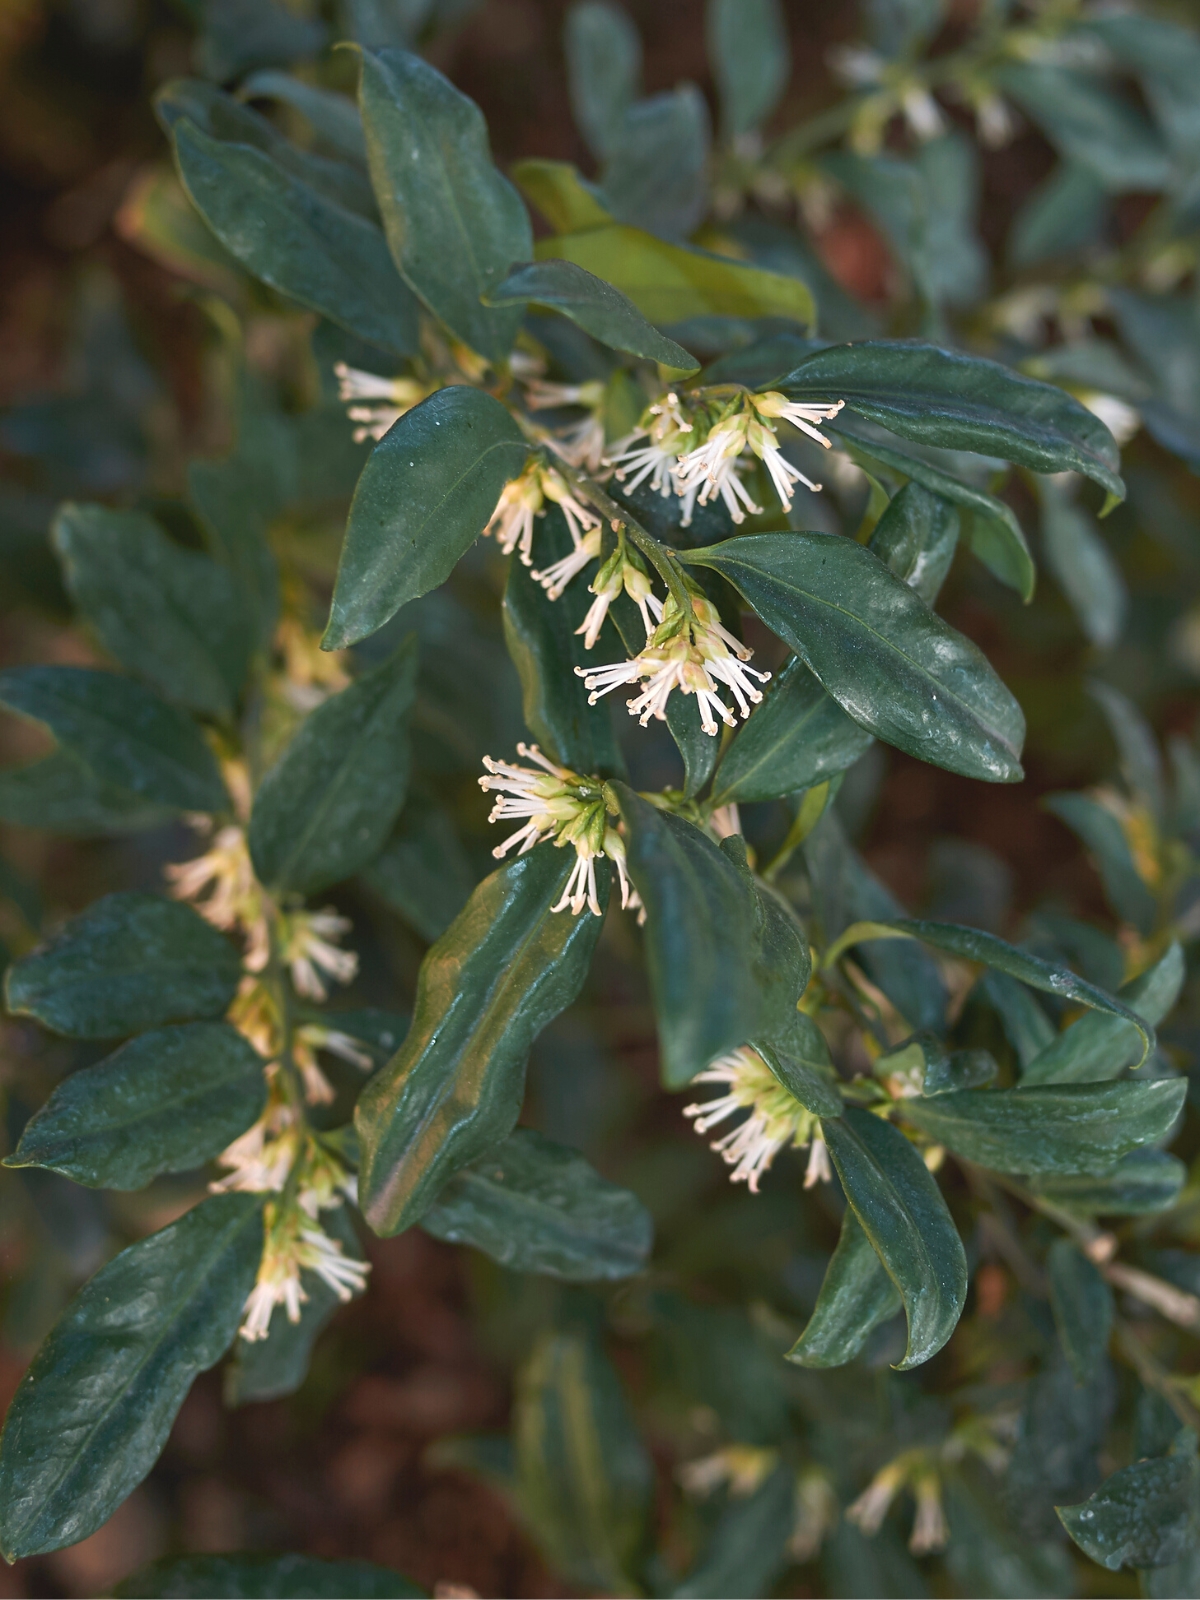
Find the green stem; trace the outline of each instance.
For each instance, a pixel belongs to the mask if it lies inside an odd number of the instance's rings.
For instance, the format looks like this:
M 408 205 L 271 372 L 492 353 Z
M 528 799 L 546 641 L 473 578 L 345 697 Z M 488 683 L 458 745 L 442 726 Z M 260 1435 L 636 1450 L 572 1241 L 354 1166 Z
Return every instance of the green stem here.
M 584 495 L 609 522 L 620 522 L 632 542 L 653 566 L 668 589 L 679 611 L 687 618 L 692 614 L 691 600 L 680 569 L 672 553 L 637 522 L 632 514 L 612 500 L 591 478 L 557 460 L 554 465 L 574 488 Z

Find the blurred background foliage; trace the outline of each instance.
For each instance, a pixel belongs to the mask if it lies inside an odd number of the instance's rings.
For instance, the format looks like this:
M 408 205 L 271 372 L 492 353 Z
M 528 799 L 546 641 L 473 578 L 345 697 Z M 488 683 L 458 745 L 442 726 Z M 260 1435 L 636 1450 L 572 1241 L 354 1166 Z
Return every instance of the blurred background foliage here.
M 826 337 L 918 334 L 987 351 L 1103 403 L 1127 433 L 1128 502 L 1104 519 L 1091 487 L 1014 477 L 1005 492 L 1037 539 L 1041 584 L 1029 607 L 976 562 L 956 561 L 939 609 L 983 647 L 1022 702 L 1030 726 L 1024 785 L 980 786 L 876 746 L 850 775 L 837 802 L 843 827 L 878 880 L 913 913 L 986 925 L 1115 987 L 1179 881 L 1178 860 L 1200 822 L 1194 730 L 1200 687 L 1200 318 L 1195 267 L 1200 216 L 1200 39 L 1190 55 L 1060 0 L 1020 9 L 991 0 L 781 7 L 786 35 L 752 71 L 699 0 L 628 0 L 625 31 L 599 8 L 538 0 L 2 0 L 0 19 L 0 649 L 3 664 L 104 661 L 96 641 L 76 626 L 46 534 L 55 505 L 70 497 L 148 508 L 191 545 L 207 460 L 235 456 L 264 478 L 273 542 L 290 578 L 289 615 L 321 625 L 350 494 L 364 458 L 337 404 L 331 363 L 354 350 L 245 276 L 188 208 L 151 109 L 155 88 L 189 72 L 234 85 L 311 144 L 302 101 L 267 74 L 290 65 L 301 82 L 351 89 L 353 62 L 326 47 L 336 37 L 415 46 L 483 107 L 500 166 L 533 156 L 577 163 L 625 219 L 802 277 L 815 291 Z M 531 1121 L 643 1196 L 659 1228 L 655 1276 L 601 1298 L 517 1275 L 416 1232 L 370 1245 L 373 1288 L 320 1338 L 309 1379 L 295 1397 L 226 1411 L 213 1373 L 189 1397 L 159 1467 L 113 1520 L 85 1544 L 0 1572 L 0 1595 L 93 1594 L 159 1554 L 255 1547 L 370 1558 L 451 1593 L 554 1595 L 610 1589 L 644 1532 L 637 1512 L 648 1473 L 660 1482 L 662 1590 L 707 1547 L 688 1592 L 858 1595 L 1136 1593 L 1134 1576 L 1086 1566 L 1058 1532 L 1051 1505 L 1083 1498 L 1155 1428 L 1155 1406 L 1126 1370 L 1079 1388 L 1058 1356 L 1046 1298 L 1001 1230 L 968 1232 L 975 1294 L 954 1344 L 927 1372 L 893 1374 L 895 1327 L 885 1325 L 854 1368 L 804 1373 L 778 1359 L 810 1313 L 839 1221 L 827 1190 L 800 1204 L 800 1170 L 784 1162 L 758 1197 L 737 1191 L 656 1084 L 653 1024 L 628 925 L 611 918 L 585 998 L 535 1046 Z M 386 856 L 337 898 L 354 923 L 362 973 L 345 1003 L 407 1009 L 421 955 L 489 861 L 477 763 L 521 737 L 520 690 L 495 621 L 496 559 L 487 549 L 403 620 L 420 632 L 419 760 L 457 832 L 411 804 Z M 117 1248 L 184 1210 L 200 1180 L 160 1180 L 139 1195 L 98 1195 L 42 1171 L 0 1176 L 0 1381 L 7 1391 L 71 1292 Z M 8 822 L 0 835 L 0 937 L 11 954 L 108 889 L 158 887 L 162 866 L 192 848 L 181 827 L 106 839 L 66 839 Z M 909 1503 L 871 1541 L 835 1511 L 904 1450 L 943 1453 L 952 1542 L 935 1563 L 908 1555 Z M 10 1140 L 62 1074 L 99 1054 L 5 1021 L 1 1063 Z M 592 1405 L 611 1469 L 603 1504 L 529 1445 L 550 1406 Z M 1160 1274 L 1199 1289 L 1197 1179 L 1145 1245 Z M 797 507 L 798 526 L 857 529 L 874 505 L 870 478 L 850 472 Z M 1096 682 L 1128 695 L 1174 752 L 1175 802 L 1154 816 L 1154 763 Z M 1078 807 L 1045 796 L 1102 784 L 1125 800 L 1125 855 L 1090 838 Z M 1192 981 L 1162 1040 L 1174 1071 L 1200 1063 L 1200 987 Z M 965 1433 L 974 1407 L 1008 1418 L 998 1498 Z M 1166 1368 L 1196 1367 L 1195 1345 L 1130 1300 L 1126 1308 Z M 603 1328 L 652 1455 L 629 1445 L 599 1347 Z M 1004 29 L 1047 27 L 1066 39 L 1058 52 L 995 52 Z M 0 728 L 5 763 L 40 754 L 37 731 L 6 717 Z M 646 150 L 694 165 L 656 193 Z M 513 1511 L 510 1421 L 518 1449 L 523 1517 Z M 1192 938 L 1200 922 L 1173 901 L 1166 912 Z M 392 628 L 359 652 L 376 660 L 398 635 Z M 1154 14 L 1190 23 L 1191 7 L 1163 5 Z M 1004 1050 L 982 1008 L 979 1040 Z

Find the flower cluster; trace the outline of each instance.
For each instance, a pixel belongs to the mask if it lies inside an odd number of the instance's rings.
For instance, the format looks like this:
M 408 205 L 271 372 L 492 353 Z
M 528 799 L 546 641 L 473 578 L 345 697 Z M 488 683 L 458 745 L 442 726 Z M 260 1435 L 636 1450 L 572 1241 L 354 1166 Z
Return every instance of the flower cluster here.
M 371 1264 L 346 1254 L 341 1245 L 314 1222 L 302 1204 L 289 1206 L 269 1201 L 264 1214 L 265 1243 L 257 1280 L 247 1299 L 240 1334 L 249 1343 L 267 1338 L 275 1306 L 284 1306 L 289 1322 L 298 1323 L 308 1295 L 300 1276 L 304 1270 L 314 1272 L 343 1303 L 364 1290 Z
M 543 515 L 547 499 L 559 505 L 563 512 L 576 550 L 580 546 L 587 530 L 600 527 L 600 518 L 575 497 L 559 472 L 532 457 L 520 475 L 505 485 L 492 516 L 484 529 L 485 536 L 494 535 L 505 555 L 516 549 L 524 565 L 532 565 L 532 543 L 534 518 Z
M 479 779 L 480 788 L 498 795 L 488 821 L 521 820 L 522 826 L 492 851 L 495 859 L 502 859 L 515 844 L 522 855 L 541 842 L 552 839 L 557 847 L 574 846 L 577 860 L 561 898 L 551 909 L 558 912 L 568 907 L 577 916 L 587 907 L 596 916 L 601 915 L 596 878 L 596 860 L 605 856 L 617 869 L 622 907 L 640 909 L 642 903 L 627 879 L 625 843 L 611 823 L 601 783 L 549 761 L 535 744 L 517 746 L 518 754 L 537 764 L 534 768 L 483 758 L 487 775 Z
M 572 466 L 598 475 L 604 464 L 606 441 L 603 413 L 606 386 L 598 381 L 575 384 L 553 383 L 536 376 L 527 382 L 524 396 L 526 405 L 534 411 L 571 406 L 583 407 L 585 414 L 582 419 L 546 433 L 546 442 L 560 458 Z
M 836 416 L 845 402 L 828 403 L 791 401 L 777 390 L 757 394 L 741 390 L 717 408 L 702 390 L 695 400 L 671 392 L 649 408 L 632 434 L 615 447 L 609 463 L 630 492 L 646 482 L 665 499 L 673 493 L 682 501 L 682 526 L 690 526 L 695 505 L 721 498 L 735 524 L 760 511 L 741 476 L 756 458 L 764 463 L 785 512 L 791 509 L 794 483 L 803 483 L 813 491 L 821 489 L 784 457 L 775 429 L 775 422 L 783 419 L 826 448 L 831 445 L 817 425 Z
M 369 439 L 380 441 L 397 420 L 442 385 L 438 382 L 428 383 L 411 376 L 384 377 L 338 362 L 334 369 L 339 384 L 339 399 L 348 406 L 349 419 L 358 425 L 354 432 L 355 442 L 361 443 Z
M 928 1452 L 915 1450 L 900 1455 L 878 1472 L 867 1488 L 846 1510 L 845 1516 L 869 1536 L 874 1536 L 879 1530 L 897 1494 L 906 1486 L 910 1488 L 916 1503 L 916 1514 L 908 1546 L 914 1555 L 924 1555 L 942 1549 L 948 1541 L 949 1531 L 942 1504 L 940 1475 Z
M 664 721 L 671 692 L 695 695 L 704 732 L 713 737 L 718 732 L 717 717 L 733 728 L 738 718 L 719 696 L 718 685 L 728 687 L 743 719 L 749 716 L 752 705 L 762 700 L 762 693 L 751 680 L 768 681 L 771 675 L 746 665 L 753 653 L 722 626 L 716 608 L 697 590 L 689 591 L 690 614 L 686 614 L 670 596 L 662 608 L 661 619 L 642 651 L 629 660 L 594 668 L 575 668 L 590 692 L 589 703 L 620 687 L 642 684 L 641 693 L 628 702 L 628 711 L 645 726 L 651 717 Z
M 726 1085 L 727 1093 L 713 1100 L 684 1107 L 684 1116 L 692 1119 L 696 1133 L 703 1135 L 729 1117 L 743 1110 L 750 1113 L 743 1121 L 709 1146 L 734 1168 L 732 1182 L 746 1181 L 751 1192 L 757 1194 L 759 1182 L 780 1150 L 789 1145 L 798 1148 L 809 1147 L 810 1153 L 804 1184 L 806 1188 L 833 1176 L 817 1116 L 806 1109 L 779 1081 L 757 1051 L 745 1045 L 716 1060 L 692 1081 Z

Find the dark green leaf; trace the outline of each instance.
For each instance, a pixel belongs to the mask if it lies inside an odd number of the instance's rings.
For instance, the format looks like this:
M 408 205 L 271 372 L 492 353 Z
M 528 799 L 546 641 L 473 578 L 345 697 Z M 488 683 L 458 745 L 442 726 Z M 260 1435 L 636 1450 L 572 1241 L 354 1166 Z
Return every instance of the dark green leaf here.
M 788 1024 L 785 1039 L 782 1035 L 774 1044 L 761 1040 L 755 1042 L 755 1047 L 774 1075 L 806 1109 L 823 1118 L 840 1116 L 842 1109 L 837 1077 L 826 1041 L 812 1018 L 798 1011 Z
M 1037 472 L 1080 471 L 1120 498 L 1125 494 L 1119 470 L 1119 451 L 1106 425 L 1062 389 L 1016 374 L 999 363 L 922 344 L 899 341 L 868 341 L 831 347 L 806 357 L 778 386 L 796 399 L 844 399 L 849 410 L 919 443 L 1002 457 Z
M 793 656 L 730 745 L 720 763 L 712 792 L 717 805 L 773 799 L 817 785 L 850 767 L 872 742 L 870 734 L 851 719 L 825 691 L 799 656 Z
M 602 194 L 617 221 L 670 240 L 683 240 L 696 229 L 707 211 L 710 127 L 707 103 L 695 84 L 684 83 L 675 88 L 633 103 L 612 135 L 601 177 Z
M 1032 597 L 1037 574 L 1025 536 L 1013 510 L 1005 502 L 875 438 L 869 438 L 839 423 L 828 429 L 858 463 L 879 463 L 960 508 L 965 520 L 964 537 L 972 552 L 1003 582 L 1016 589 L 1026 601 Z
M 454 335 L 495 364 L 506 359 L 520 323 L 520 309 L 491 309 L 482 302 L 515 262 L 528 260 L 534 251 L 529 220 L 519 194 L 492 164 L 484 119 L 477 106 L 420 57 L 399 50 L 363 51 L 359 100 L 371 174 L 392 255 L 405 281 Z
M 1114 1311 L 1114 1297 L 1111 1289 L 1094 1264 L 1078 1250 L 1071 1240 L 1061 1237 L 1051 1247 L 1047 1257 L 1050 1297 L 1061 1344 L 1078 1382 L 1088 1383 L 1107 1349 Z
M 637 94 L 641 67 L 641 44 L 637 30 L 625 10 L 607 0 L 586 0 L 569 8 L 563 32 L 572 110 L 575 121 L 594 156 L 603 161 L 626 112 Z
M 1000 69 L 995 81 L 1043 130 L 1065 158 L 1090 171 L 1111 191 L 1160 189 L 1166 184 L 1170 172 L 1167 152 L 1156 130 L 1129 102 L 1114 95 L 1089 76 L 1061 67 L 1038 63 L 1008 63 Z
M 259 1265 L 263 1241 L 261 1196 L 230 1194 L 209 1199 L 166 1228 L 124 1250 L 84 1286 L 42 1345 L 10 1406 L 0 1449 L 0 1537 L 7 1560 L 77 1544 L 102 1525 L 153 1467 L 194 1376 L 214 1365 L 232 1342 Z
M 328 1561 L 300 1554 L 276 1555 L 249 1553 L 238 1555 L 207 1555 L 163 1558 L 122 1581 L 113 1592 L 121 1600 L 420 1600 L 428 1592 L 392 1570 L 358 1560 Z
M 43 1166 L 88 1186 L 127 1190 L 142 1188 L 160 1173 L 190 1170 L 213 1158 L 247 1128 L 262 1111 L 266 1094 L 262 1060 L 244 1037 L 226 1022 L 193 1022 L 150 1032 L 132 1040 L 99 1065 L 75 1072 L 57 1087 L 48 1101 L 26 1125 L 16 1152 L 4 1164 L 12 1167 Z
M 1118 915 L 1147 935 L 1153 928 L 1157 915 L 1156 898 L 1139 873 L 1131 847 L 1119 820 L 1106 806 L 1082 793 L 1067 792 L 1045 796 L 1042 805 L 1077 834 L 1091 854 L 1102 879 L 1106 895 Z
M 635 1427 L 619 1381 L 593 1330 L 582 1330 L 543 1335 L 519 1378 L 514 1427 L 521 1506 L 553 1563 L 575 1584 L 612 1593 L 628 1593 L 632 1586 L 628 1574 L 640 1549 L 653 1496 L 653 1467 Z
M 5 1002 L 11 1013 L 32 1016 L 56 1032 L 78 1038 L 115 1038 L 173 1022 L 220 1017 L 232 1000 L 241 976 L 241 959 L 234 945 L 187 906 L 158 896 L 118 892 L 99 899 L 40 947 L 11 966 L 5 976 Z
M 167 539 L 155 522 L 142 514 L 67 504 L 57 513 L 51 539 L 63 565 L 67 590 L 108 651 L 123 665 L 149 682 L 166 697 L 202 714 L 228 717 L 244 683 L 254 642 L 249 616 L 232 574 L 206 557 L 188 552 Z
M 1062 1031 L 1026 1065 L 1021 1079 L 1024 1086 L 1052 1083 L 1094 1082 L 1110 1079 L 1142 1059 L 1143 1039 L 1130 1022 L 1092 1010 Z M 1186 971 L 1180 944 L 1174 943 L 1154 966 L 1121 989 L 1119 999 L 1153 1028 L 1160 1024 L 1176 1005 Z
M 412 1027 L 399 1053 L 361 1096 L 355 1118 L 363 1153 L 359 1188 L 363 1213 L 378 1234 L 393 1234 L 419 1220 L 444 1184 L 457 1172 L 502 1142 L 511 1131 L 521 1108 L 528 1050 L 539 1031 L 575 998 L 585 978 L 603 919 L 549 909 L 560 897 L 575 860 L 574 851 L 545 844 L 504 866 L 479 885 L 461 914 L 427 954 L 421 968 Z M 599 877 L 607 894 L 607 875 L 602 862 Z
M 11 710 L 46 725 L 60 745 L 87 764 L 101 783 L 129 791 L 144 802 L 180 810 L 221 811 L 229 804 L 215 759 L 194 720 L 134 681 L 110 673 L 69 666 L 35 666 L 10 669 L 0 674 L 0 702 Z
M 518 1128 L 500 1146 L 457 1174 L 421 1218 L 422 1229 L 445 1241 L 474 1246 L 512 1270 L 543 1273 L 573 1281 L 626 1278 L 644 1269 L 653 1241 L 653 1220 L 634 1193 L 605 1181 L 578 1152 L 547 1140 L 531 1129 Z
M 365 869 L 363 875 L 372 888 L 428 942 L 435 940 L 462 910 L 477 880 L 462 844 L 447 814 L 426 803 L 415 803 L 411 796 L 391 837 L 380 854 Z
M 657 362 L 683 373 L 697 372 L 699 364 L 683 347 L 656 331 L 629 299 L 603 280 L 570 261 L 561 258 L 516 264 L 488 296 L 488 304 L 531 303 L 559 311 L 607 347 Z
M 695 1566 L 670 1594 L 678 1600 L 739 1600 L 739 1596 L 750 1600 L 770 1592 L 789 1560 L 787 1545 L 795 1510 L 795 1477 L 788 1468 L 779 1466 L 750 1497 L 728 1502 Z
M 285 295 L 375 345 L 404 355 L 416 346 L 415 307 L 390 258 L 383 235 L 373 222 L 338 204 L 287 173 L 260 150 L 210 138 L 185 117 L 173 129 L 176 158 L 187 193 L 217 238 L 250 273 Z
M 554 601 L 525 565 L 514 557 L 510 562 L 503 604 L 505 641 L 521 681 L 523 712 L 526 725 L 551 759 L 585 775 L 620 775 L 625 769 L 607 700 L 589 706 L 588 692 L 573 668 L 593 663 L 577 633 L 592 599 L 581 573 Z M 551 507 L 538 529 L 538 559 L 544 569 L 571 552 L 571 539 L 561 512 Z
M 196 55 L 198 68 L 214 81 L 225 82 L 256 66 L 281 64 L 318 54 L 328 37 L 323 23 L 298 15 L 277 0 L 204 0 L 202 8 L 193 8 L 191 13 L 204 23 L 197 41 Z
M 1132 1151 L 1110 1170 L 1099 1177 L 1054 1178 L 1030 1179 L 1030 1188 L 1049 1201 L 1082 1215 L 1147 1215 L 1167 1210 L 1175 1203 L 1187 1175 L 1187 1169 L 1179 1159 L 1155 1148 L 1140 1148 Z
M 829 1263 L 813 1313 L 800 1338 L 787 1354 L 787 1359 L 805 1367 L 837 1367 L 850 1361 L 860 1353 L 873 1330 L 901 1310 L 901 1296 L 849 1205 L 844 1213 L 838 1244 Z
M 1107 1357 L 1102 1355 L 1090 1381 L 1080 1385 L 1065 1358 L 1052 1344 L 1044 1364 L 1027 1385 L 1012 1454 L 1003 1484 L 1003 1503 L 1016 1528 L 1026 1539 L 1053 1540 L 1060 1529 L 1054 1506 L 1082 1498 L 1101 1477 L 1100 1455 L 1116 1400 L 1114 1375 Z M 1061 1595 L 1068 1584 L 1054 1592 Z
M 355 164 L 366 166 L 366 153 L 360 118 L 354 101 L 339 93 L 319 88 L 288 73 L 267 69 L 252 74 L 240 84 L 238 94 L 243 100 L 268 99 L 281 101 L 299 111 L 327 146 Z
M 1191 28 L 1163 17 L 1140 14 L 1113 14 L 1089 17 L 1089 25 L 1111 49 L 1119 62 L 1138 73 L 1148 100 L 1167 139 L 1185 159 L 1200 146 L 1200 115 L 1196 106 L 1195 85 L 1200 74 L 1200 42 Z
M 1104 650 L 1115 645 L 1124 625 L 1129 599 L 1120 569 L 1110 552 L 1093 518 L 1050 479 L 1041 485 L 1042 507 L 1041 533 L 1046 561 L 1065 595 L 1088 641 Z
M 1133 701 L 1111 684 L 1093 678 L 1087 685 L 1089 695 L 1101 709 L 1118 750 L 1122 776 L 1137 799 L 1158 819 L 1165 817 L 1166 809 L 1162 763 L 1153 729 Z
M 405 799 L 410 761 L 407 720 L 413 700 L 417 660 L 415 635 L 410 635 L 391 658 L 312 711 L 256 793 L 248 833 L 249 849 L 259 881 L 277 891 L 312 894 L 352 875 L 378 853 L 391 830 Z
M 1003 973 L 988 968 L 980 977 L 974 990 L 995 1012 L 1023 1069 L 1057 1037 L 1054 1026 L 1049 1017 L 1023 984 Z
M 360 479 L 350 511 L 328 628 L 322 643 L 325 649 L 343 648 L 364 639 L 386 623 L 400 607 L 441 584 L 490 520 L 504 484 L 521 473 L 530 449 L 505 406 L 481 390 L 459 385 L 440 390 L 404 415 L 372 453 Z
M 953 561 L 959 534 L 959 516 L 953 504 L 911 480 L 894 497 L 873 531 L 868 548 L 881 559 L 893 574 L 914 589 L 929 606 L 933 605 Z
M 256 626 L 256 644 L 266 647 L 273 635 L 280 607 L 278 563 L 268 541 L 268 525 L 281 510 L 283 497 L 261 468 L 240 453 L 222 460 L 191 462 L 188 471 L 189 494 L 201 521 L 209 554 L 233 573 L 245 595 Z
M 842 1118 L 822 1123 L 825 1140 L 850 1206 L 900 1294 L 908 1322 L 908 1344 L 898 1370 L 910 1369 L 931 1358 L 947 1342 L 960 1316 L 967 1291 L 967 1265 L 962 1245 L 937 1184 L 914 1147 L 894 1127 L 868 1112 L 848 1107 Z
M 904 1100 L 902 1114 L 931 1137 L 967 1159 L 1001 1172 L 1053 1175 L 1104 1174 L 1133 1149 L 1158 1142 L 1168 1132 L 1186 1097 L 1186 1082 L 1166 1078 L 1154 1081 L 959 1092 L 928 1099 Z
M 1081 1504 L 1057 1507 L 1058 1515 L 1070 1536 L 1090 1558 L 1112 1572 L 1124 1566 L 1153 1567 L 1179 1562 L 1198 1533 L 1200 1484 L 1194 1443 L 1177 1454 L 1136 1463 L 1111 1475 L 1090 1498 Z
M 1036 267 L 1059 256 L 1072 255 L 1096 241 L 1105 222 L 1109 207 L 1108 193 L 1105 186 L 1088 167 L 1069 161 L 1060 164 L 1028 197 L 1018 211 L 1008 240 L 1008 255 L 1012 265 L 1018 268 Z
M 744 845 L 741 863 L 690 823 L 657 811 L 623 785 L 614 785 L 628 830 L 628 870 L 647 910 L 646 935 L 647 961 L 658 1026 L 663 1080 L 671 1088 L 680 1088 L 717 1057 L 752 1040 L 787 1041 L 798 1000 L 808 983 L 810 964 L 806 941 L 788 910 L 744 868 Z
M 875 556 L 854 541 L 837 535 L 794 532 L 751 535 L 688 553 L 687 560 L 716 569 L 734 583 L 766 623 L 803 658 L 825 688 L 857 722 L 888 743 L 949 770 L 991 781 L 1018 781 L 1025 724 L 1021 709 L 976 646 L 941 620 Z
M 102 781 L 85 762 L 64 749 L 57 749 L 40 761 L 0 771 L 0 819 L 21 826 L 81 837 L 116 835 L 156 827 L 174 819 L 173 810 L 151 804 L 126 789 Z
M 709 0 L 706 12 L 708 55 L 718 85 L 724 133 L 728 141 L 757 129 L 773 112 L 786 86 L 790 67 L 790 47 L 779 0 Z

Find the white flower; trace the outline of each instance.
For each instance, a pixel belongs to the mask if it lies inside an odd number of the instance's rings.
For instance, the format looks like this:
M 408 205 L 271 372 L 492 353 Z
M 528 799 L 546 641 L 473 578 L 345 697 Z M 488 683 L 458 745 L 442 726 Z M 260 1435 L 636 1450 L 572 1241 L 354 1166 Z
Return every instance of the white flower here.
M 902 1487 L 908 1472 L 907 1464 L 901 1457 L 880 1470 L 864 1492 L 845 1510 L 846 1519 L 857 1525 L 864 1534 L 871 1537 L 878 1532 L 896 1495 Z
M 694 441 L 695 423 L 677 394 L 671 391 L 647 410 L 636 429 L 624 439 L 615 443 L 607 463 L 616 469 L 615 474 L 630 493 L 648 479 L 653 489 L 665 498 L 678 491 L 672 475 L 679 458 Z M 648 439 L 647 445 L 630 448 L 639 439 Z
M 596 643 L 612 603 L 624 590 L 638 607 L 647 639 L 663 615 L 663 604 L 653 593 L 651 582 L 640 562 L 627 548 L 622 540 L 615 552 L 603 563 L 589 587 L 595 598 L 576 633 L 583 636 L 585 648 L 590 650 Z
M 578 542 L 567 556 L 543 570 L 532 572 L 534 579 L 545 588 L 550 599 L 557 600 L 571 580 L 591 561 L 600 555 L 602 530 L 599 526 L 592 529 Z
M 679 493 L 684 494 L 693 489 L 697 490 L 700 505 L 720 495 L 736 525 L 744 521 L 746 513 L 757 514 L 762 510 L 750 496 L 739 474 L 742 454 L 747 445 L 748 415 L 743 411 L 713 429 L 703 443 L 679 459 L 674 474 Z M 690 523 L 691 508 L 689 503 L 683 525 Z
M 541 471 L 542 486 L 545 496 L 559 505 L 564 515 L 574 543 L 578 545 L 589 528 L 599 528 L 601 519 L 590 509 L 573 496 L 567 484 L 555 469 L 543 467 Z
M 1123 447 L 1136 435 L 1141 426 L 1141 416 L 1136 408 L 1110 394 L 1094 391 L 1088 391 L 1078 395 L 1082 403 L 1108 427 L 1118 445 Z
M 909 1544 L 910 1551 L 915 1555 L 924 1555 L 943 1549 L 948 1541 L 950 1532 L 943 1509 L 939 1477 L 935 1472 L 927 1472 L 918 1477 L 913 1487 L 917 1509 Z
M 927 88 L 918 84 L 914 84 L 905 89 L 901 103 L 905 118 L 914 136 L 922 142 L 927 142 L 940 136 L 945 130 L 945 118 L 937 102 Z
M 692 1119 L 696 1132 L 702 1135 L 740 1111 L 750 1112 L 743 1122 L 710 1145 L 735 1169 L 731 1176 L 733 1182 L 746 1181 L 751 1192 L 757 1194 L 759 1182 L 780 1150 L 789 1144 L 797 1148 L 820 1141 L 819 1121 L 776 1078 L 757 1051 L 745 1045 L 716 1060 L 692 1081 L 727 1085 L 727 1092 L 714 1100 L 685 1106 L 683 1115 Z
M 405 376 L 387 378 L 338 362 L 333 369 L 339 383 L 339 397 L 348 407 L 349 419 L 361 425 L 354 432 L 355 442 L 364 442 L 368 437 L 380 441 L 397 420 L 431 392 L 430 387 L 417 379 Z
M 549 499 L 561 507 L 575 546 L 580 544 L 587 529 L 600 526 L 600 518 L 575 498 L 561 475 L 553 469 L 532 458 L 519 476 L 507 483 L 501 493 L 495 509 L 483 531 L 485 536 L 494 534 L 504 554 L 509 555 L 517 548 L 521 562 L 529 567 L 532 563 L 533 518 L 542 514 L 545 500 Z
M 730 1494 L 736 1498 L 744 1498 L 753 1493 L 773 1470 L 779 1458 L 778 1449 L 741 1444 L 733 1444 L 704 1457 L 681 1465 L 677 1470 L 677 1478 L 686 1492 L 697 1497 L 705 1497 L 721 1486 L 728 1485 Z
M 1010 107 L 1003 97 L 994 91 L 984 93 L 975 106 L 976 126 L 981 143 L 988 149 L 999 149 L 1010 143 L 1014 137 L 1017 129 L 1016 120 Z
M 302 1305 L 309 1299 L 300 1279 L 302 1270 L 313 1271 L 344 1303 L 364 1289 L 371 1264 L 347 1256 L 339 1242 L 331 1238 L 321 1228 L 308 1224 L 306 1214 L 293 1207 L 281 1212 L 271 1203 L 264 1214 L 265 1242 L 256 1283 L 247 1299 L 240 1334 L 250 1343 L 267 1337 L 274 1308 L 282 1304 L 291 1323 L 299 1323 Z
M 266 916 L 266 899 L 254 875 L 243 829 L 235 824 L 219 829 L 207 852 L 187 862 L 168 864 L 164 869 L 173 896 L 190 902 L 210 924 L 225 931 L 240 930 L 248 940 L 243 964 L 251 971 L 261 971 L 268 958 L 269 931 Z
M 295 1111 L 280 1098 L 273 1079 L 278 1069 L 272 1068 L 267 1070 L 271 1091 L 267 1108 L 259 1119 L 218 1157 L 218 1165 L 227 1169 L 228 1175 L 211 1183 L 212 1192 L 246 1192 L 257 1193 L 281 1191 L 303 1147 L 303 1136 Z
M 358 970 L 358 956 L 353 952 L 341 950 L 332 941 L 350 932 L 352 922 L 327 908 L 320 912 L 298 911 L 280 915 L 280 958 L 290 969 L 293 983 L 298 993 L 308 999 L 323 1002 L 327 997 L 326 978 L 344 984 L 352 981 Z

